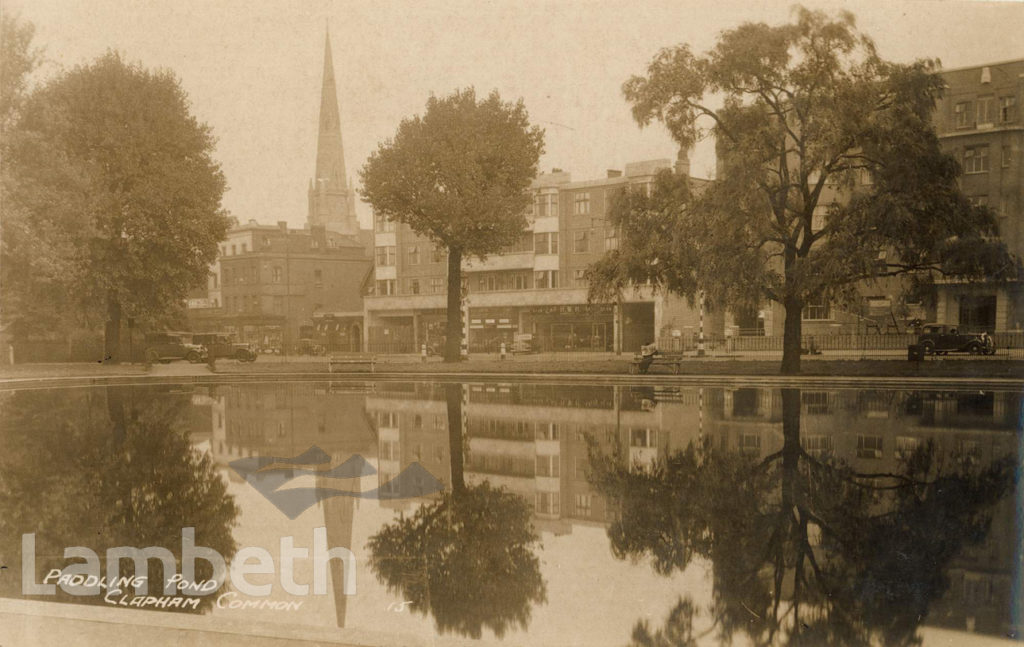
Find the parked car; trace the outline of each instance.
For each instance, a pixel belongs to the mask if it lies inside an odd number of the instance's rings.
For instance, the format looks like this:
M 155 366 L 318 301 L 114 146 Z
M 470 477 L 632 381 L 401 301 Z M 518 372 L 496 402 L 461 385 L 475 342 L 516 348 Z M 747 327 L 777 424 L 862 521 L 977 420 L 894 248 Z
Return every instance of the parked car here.
M 210 357 L 215 359 L 224 358 L 231 358 L 243 362 L 251 362 L 256 360 L 257 354 L 249 344 L 235 341 L 231 333 L 194 333 L 191 340 L 206 347 Z
M 203 345 L 192 342 L 188 333 L 162 332 L 147 334 L 145 338 L 146 349 L 145 354 L 147 361 L 151 363 L 159 362 L 168 363 L 177 359 L 184 359 L 190 362 L 195 363 L 206 361 L 208 355 L 207 350 Z
M 326 354 L 326 348 L 315 340 L 310 338 L 300 338 L 296 344 L 295 349 L 296 354 L 301 355 L 312 355 L 317 356 Z
M 922 327 L 917 343 L 926 355 L 936 354 L 943 355 L 952 352 L 964 352 L 972 354 L 980 354 L 991 355 L 995 354 L 995 345 L 987 334 L 962 333 L 954 326 L 935 324 L 927 324 Z

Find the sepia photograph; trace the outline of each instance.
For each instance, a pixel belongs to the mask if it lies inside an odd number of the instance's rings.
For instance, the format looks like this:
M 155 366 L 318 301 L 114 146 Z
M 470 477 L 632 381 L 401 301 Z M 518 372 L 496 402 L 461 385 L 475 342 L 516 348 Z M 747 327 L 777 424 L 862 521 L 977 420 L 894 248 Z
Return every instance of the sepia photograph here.
M 1024 647 L 1024 0 L 486 0 L 0 0 L 0 647 L 139 645 L 225 647 Z

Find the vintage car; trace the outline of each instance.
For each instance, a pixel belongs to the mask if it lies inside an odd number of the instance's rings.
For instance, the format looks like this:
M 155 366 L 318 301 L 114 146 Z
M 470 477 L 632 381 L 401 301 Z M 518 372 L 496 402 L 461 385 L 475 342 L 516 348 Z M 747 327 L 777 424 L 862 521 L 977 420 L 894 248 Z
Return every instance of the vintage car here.
M 943 355 L 952 352 L 963 352 L 973 354 L 980 354 L 991 355 L 995 354 L 995 347 L 990 336 L 984 335 L 959 332 L 956 326 L 936 324 L 926 324 L 921 329 L 918 339 L 917 344 L 926 355 L 936 354 Z
M 257 354 L 249 344 L 236 342 L 230 333 L 193 333 L 192 338 L 193 343 L 204 345 L 212 359 L 227 358 L 235 359 L 241 362 L 251 362 L 256 360 Z
M 208 354 L 206 347 L 191 340 L 189 333 L 170 332 L 148 333 L 145 338 L 146 349 L 145 354 L 146 360 L 151 363 L 168 363 L 177 359 L 183 359 L 194 363 L 206 361 Z

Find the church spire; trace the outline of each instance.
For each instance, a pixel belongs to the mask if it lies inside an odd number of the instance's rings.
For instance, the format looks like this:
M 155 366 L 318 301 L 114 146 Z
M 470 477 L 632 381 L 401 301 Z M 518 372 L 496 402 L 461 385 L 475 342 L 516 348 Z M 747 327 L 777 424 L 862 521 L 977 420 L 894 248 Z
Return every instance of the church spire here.
M 328 229 L 342 233 L 354 233 L 358 231 L 358 224 L 354 212 L 350 207 L 353 203 L 347 181 L 336 86 L 329 31 L 325 35 L 325 44 L 315 176 L 309 194 L 309 213 L 308 220 L 310 226 L 324 226 Z

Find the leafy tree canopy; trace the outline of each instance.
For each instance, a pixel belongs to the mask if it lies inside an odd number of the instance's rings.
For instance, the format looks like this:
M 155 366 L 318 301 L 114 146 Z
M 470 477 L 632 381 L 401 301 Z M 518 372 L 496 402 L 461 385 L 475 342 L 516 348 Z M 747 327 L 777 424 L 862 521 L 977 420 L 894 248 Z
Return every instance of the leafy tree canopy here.
M 6 163 L 12 176 L 4 208 L 5 222 L 3 243 L 6 315 L 22 329 L 67 329 L 71 322 L 93 326 L 104 317 L 117 322 L 122 312 L 143 322 L 156 321 L 179 309 L 189 289 L 203 283 L 229 223 L 220 205 L 226 182 L 212 155 L 214 140 L 209 128 L 190 115 L 188 100 L 177 79 L 168 71 L 152 72 L 124 61 L 119 54 L 109 53 L 93 63 L 72 69 L 32 92 L 21 108 L 19 121 L 11 135 Z
M 809 299 L 853 300 L 858 282 L 899 275 L 1004 278 L 1018 273 L 1002 242 L 990 238 L 997 231 L 993 215 L 987 208 L 972 206 L 958 188 L 959 163 L 941 151 L 930 117 L 944 84 L 934 60 L 897 64 L 880 59 L 871 40 L 857 30 L 851 13 L 832 17 L 798 7 L 794 23 L 777 26 L 749 23 L 722 33 L 714 49 L 699 56 L 685 45 L 662 50 L 649 65 L 646 76 L 633 76 L 622 88 L 639 125 L 661 121 L 684 150 L 710 134 L 716 141 L 719 163 L 716 180 L 690 188 L 686 177 L 660 177 L 651 196 L 624 194 L 613 206 L 611 219 L 624 230 L 624 244 L 596 265 L 590 273 L 594 297 L 606 297 L 627 284 L 643 280 L 690 297 L 702 289 L 710 302 L 745 308 L 774 300 L 786 308 L 784 371 L 799 370 L 800 311 Z
M 373 207 L 377 216 L 409 225 L 414 232 L 448 248 L 448 260 L 446 361 L 458 361 L 461 336 L 460 309 L 461 283 L 461 263 L 464 256 L 482 258 L 516 242 L 526 230 L 525 212 L 530 203 L 528 188 L 537 171 L 538 159 L 543 150 L 543 130 L 530 124 L 523 102 L 505 103 L 495 91 L 479 102 L 472 87 L 442 98 L 430 97 L 425 113 L 401 121 L 395 137 L 381 144 L 361 169 L 362 195 Z

